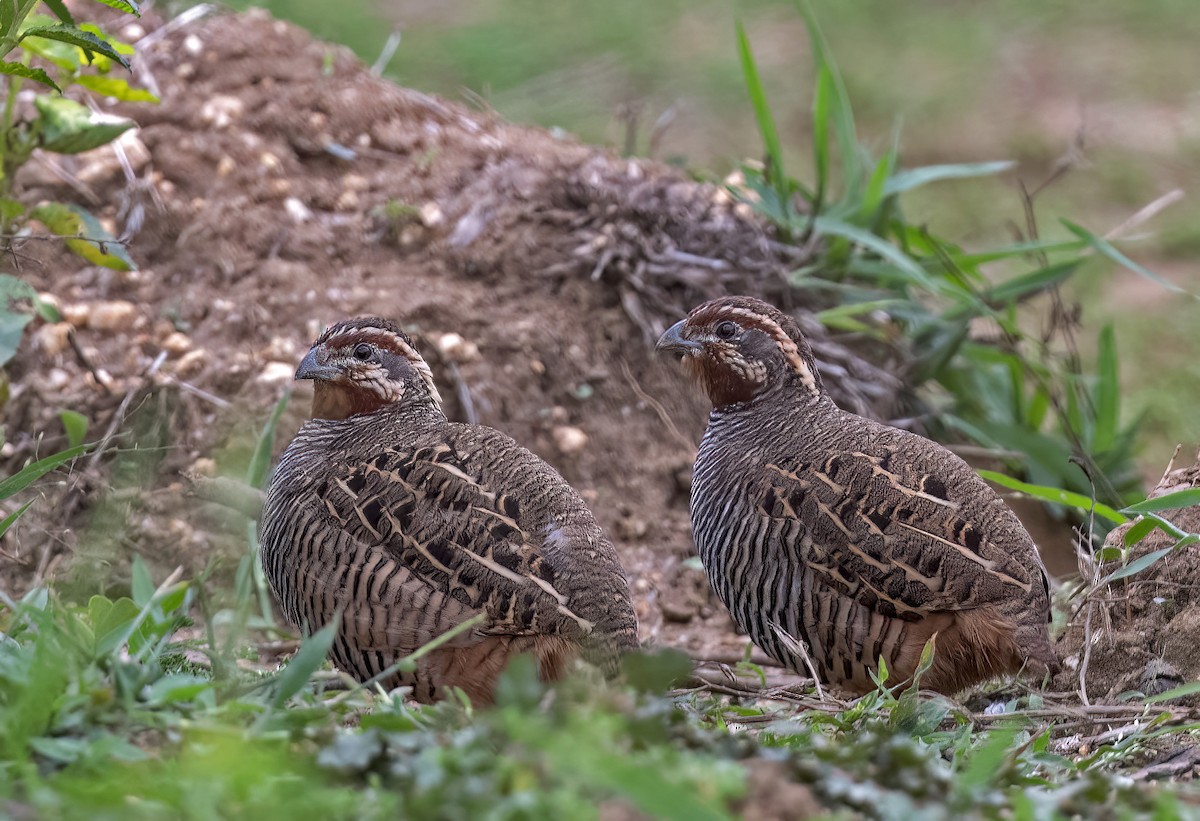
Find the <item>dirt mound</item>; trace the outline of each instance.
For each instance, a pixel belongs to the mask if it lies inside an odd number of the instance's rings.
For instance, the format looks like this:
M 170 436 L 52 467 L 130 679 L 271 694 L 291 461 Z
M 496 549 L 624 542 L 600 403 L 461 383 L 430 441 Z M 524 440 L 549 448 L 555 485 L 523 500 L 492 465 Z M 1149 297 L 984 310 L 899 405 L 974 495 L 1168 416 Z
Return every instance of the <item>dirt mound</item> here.
M 11 372 L 13 393 L 5 409 L 5 470 L 66 444 L 56 413 L 66 407 L 88 415 L 94 436 L 110 433 L 109 448 L 45 498 L 2 545 L 0 581 L 8 590 L 73 569 L 84 589 L 115 576 L 133 551 L 145 556 L 161 570 L 183 563 L 194 571 L 215 555 L 236 556 L 245 526 L 184 495 L 181 471 L 244 472 L 255 433 L 290 382 L 293 366 L 324 323 L 366 312 L 396 317 L 413 330 L 447 396 L 451 415 L 500 427 L 545 457 L 582 491 L 617 542 L 630 571 L 648 636 L 663 624 L 655 593 L 671 584 L 691 550 L 686 505 L 688 470 L 708 408 L 670 364 L 656 360 L 649 343 L 665 326 L 704 298 L 728 292 L 752 293 L 799 311 L 833 393 L 844 405 L 879 418 L 897 411 L 902 363 L 896 351 L 872 350 L 866 360 L 825 333 L 803 310 L 811 297 L 789 287 L 787 273 L 802 259 L 718 187 L 695 183 L 654 162 L 627 159 L 375 79 L 348 51 L 312 40 L 301 30 L 255 12 L 171 26 L 147 17 L 137 25 L 150 34 L 138 43 L 137 78 L 158 91 L 163 104 L 125 108 L 142 127 L 123 143 L 127 169 L 110 147 L 64 161 L 55 174 L 33 165 L 22 178 L 26 199 L 81 200 L 129 242 L 141 270 L 125 273 L 81 267 L 53 243 L 25 243 L 19 274 L 59 302 L 68 323 L 32 326 Z M 728 621 L 702 590 L 671 610 L 676 639 L 696 649 Z M 280 425 L 277 453 L 300 423 L 309 402 L 302 386 Z
M 1061 689 L 1078 689 L 1080 668 L 1087 656 L 1085 679 L 1090 699 L 1111 699 L 1131 690 L 1154 696 L 1190 681 L 1200 680 L 1200 564 L 1200 545 L 1190 545 L 1167 554 L 1148 570 L 1095 591 L 1063 635 L 1060 646 L 1067 670 L 1058 683 Z M 1188 488 L 1200 487 L 1200 452 L 1195 465 L 1166 472 L 1150 498 Z M 1128 556 L 1128 562 L 1172 546 L 1176 539 L 1158 529 L 1135 545 Z M 1200 505 L 1160 514 L 1186 532 L 1200 532 Z M 1113 530 L 1106 539 L 1106 547 L 1120 547 L 1132 522 Z M 1101 578 L 1116 571 L 1121 565 L 1113 561 L 1098 570 Z

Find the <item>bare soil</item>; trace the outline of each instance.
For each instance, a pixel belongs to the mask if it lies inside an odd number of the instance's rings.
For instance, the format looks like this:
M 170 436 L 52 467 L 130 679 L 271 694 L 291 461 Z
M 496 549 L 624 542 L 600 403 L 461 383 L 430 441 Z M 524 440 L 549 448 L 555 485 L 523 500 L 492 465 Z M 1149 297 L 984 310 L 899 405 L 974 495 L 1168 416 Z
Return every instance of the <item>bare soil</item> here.
M 81 411 L 107 446 L 60 482 L 43 485 L 35 509 L 0 543 L 0 585 L 13 592 L 50 577 L 83 595 L 123 579 L 131 555 L 142 554 L 161 577 L 179 564 L 193 574 L 217 557 L 227 573 L 244 549 L 245 521 L 187 495 L 187 473 L 244 475 L 257 432 L 290 384 L 293 367 L 324 324 L 354 314 L 396 317 L 413 332 L 443 388 L 452 418 L 472 419 L 504 430 L 554 464 L 584 495 L 620 548 L 635 593 L 644 636 L 715 658 L 739 656 L 744 646 L 696 570 L 682 564 L 692 553 L 686 503 L 690 466 L 707 411 L 704 401 L 651 347 L 656 334 L 703 299 L 732 291 L 759 295 L 796 312 L 810 333 L 834 398 L 856 411 L 882 419 L 904 411 L 902 352 L 828 338 L 786 276 L 803 258 L 718 187 L 694 182 L 667 167 L 610 153 L 392 85 L 371 75 L 348 51 L 315 41 L 299 29 L 255 12 L 166 25 L 150 15 L 119 35 L 138 41 L 135 79 L 159 93 L 161 105 L 115 106 L 141 126 L 120 144 L 127 167 L 113 148 L 32 164 L 21 176 L 25 199 L 79 202 L 127 242 L 139 270 L 123 273 L 83 266 L 54 242 L 26 241 L 12 258 L 22 276 L 63 310 L 63 324 L 33 323 L 10 370 L 11 396 L 3 411 L 7 440 L 0 458 L 6 472 L 65 445 L 59 410 Z M 309 386 L 297 386 L 273 444 L 278 454 L 307 413 Z
M 1153 696 L 1200 678 L 1200 552 L 1200 545 L 1193 544 L 1169 553 L 1142 573 L 1095 589 L 1061 637 L 1060 650 L 1066 663 L 1059 689 L 1079 689 L 1081 675 L 1090 699 L 1112 700 L 1129 691 Z M 1166 471 L 1150 498 L 1200 485 L 1200 452 L 1194 465 Z M 1171 547 L 1177 539 L 1158 529 L 1131 548 L 1125 562 L 1132 562 L 1148 554 Z M 1162 516 L 1186 532 L 1200 532 L 1200 506 L 1162 512 Z M 1120 548 L 1132 522 L 1111 531 L 1105 546 Z M 1111 574 L 1123 565 L 1119 560 L 1098 567 L 1098 579 Z

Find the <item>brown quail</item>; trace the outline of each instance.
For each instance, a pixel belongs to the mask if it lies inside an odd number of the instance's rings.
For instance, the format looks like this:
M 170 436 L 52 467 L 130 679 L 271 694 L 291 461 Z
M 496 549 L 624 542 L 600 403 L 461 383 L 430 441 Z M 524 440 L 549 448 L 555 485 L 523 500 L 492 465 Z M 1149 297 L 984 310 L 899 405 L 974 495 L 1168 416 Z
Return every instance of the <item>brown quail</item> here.
M 330 653 L 336 666 L 363 681 L 378 675 L 396 661 L 480 613 L 484 621 L 420 659 L 415 670 L 396 674 L 387 685 L 411 685 L 417 698 L 429 702 L 451 686 L 463 689 L 475 703 L 490 703 L 497 676 L 514 654 L 532 653 L 546 681 L 560 676 L 578 655 L 612 674 L 622 652 L 637 647 L 637 626 L 626 579 L 614 548 L 580 497 L 552 467 L 505 435 L 491 428 L 448 422 L 427 364 L 397 325 L 374 317 L 336 323 L 319 337 L 298 368 L 295 378 L 315 380 L 312 414 L 283 455 L 270 484 L 260 522 L 262 566 L 284 614 L 305 633 L 316 631 L 341 612 L 341 625 Z
M 934 662 L 919 683 L 929 689 L 951 694 L 983 680 L 1027 668 L 1042 673 L 1058 667 L 1048 636 L 1049 596 L 1047 576 L 1031 537 L 996 493 L 962 459 L 927 439 L 840 410 L 825 392 L 810 349 L 794 319 L 758 299 L 727 297 L 704 303 L 661 336 L 657 348 L 680 355 L 685 369 L 707 393 L 713 407 L 695 464 L 690 506 L 694 539 L 712 585 L 736 621 L 765 652 L 787 667 L 806 674 L 805 651 L 822 681 L 860 694 L 871 689 L 880 657 L 886 662 L 890 685 L 912 679 L 926 642 L 936 634 Z

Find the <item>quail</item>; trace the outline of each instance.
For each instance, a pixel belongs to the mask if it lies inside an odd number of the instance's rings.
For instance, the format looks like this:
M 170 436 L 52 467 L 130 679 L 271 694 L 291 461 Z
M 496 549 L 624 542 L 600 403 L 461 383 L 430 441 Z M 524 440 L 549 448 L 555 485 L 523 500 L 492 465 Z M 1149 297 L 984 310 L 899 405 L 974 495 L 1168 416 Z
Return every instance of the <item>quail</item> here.
M 301 362 L 295 377 L 315 381 L 311 415 L 281 457 L 267 491 L 259 528 L 263 569 L 283 613 L 305 633 L 312 633 L 341 615 L 330 656 L 337 667 L 363 681 L 380 676 L 400 659 L 481 613 L 483 620 L 418 659 L 415 668 L 391 673 L 387 686 L 409 685 L 418 701 L 442 698 L 447 687 L 459 687 L 477 704 L 491 703 L 498 675 L 515 654 L 532 653 L 544 680 L 559 678 L 579 657 L 613 675 L 624 652 L 637 647 L 637 625 L 627 582 L 616 551 L 581 498 L 552 467 L 506 435 L 488 427 L 448 422 L 428 365 L 396 323 L 373 317 L 341 321 L 324 331 Z
M 810 348 L 793 318 L 758 299 L 731 295 L 702 304 L 660 336 L 657 349 L 678 355 L 686 372 L 708 396 L 713 406 L 695 463 L 690 505 L 694 540 L 710 582 L 736 622 L 758 646 L 784 666 L 857 694 L 870 691 L 881 659 L 886 664 L 889 685 L 912 681 L 927 641 L 934 639 L 933 665 L 920 678 L 920 687 L 951 694 L 992 677 L 1024 670 L 1046 674 L 1059 668 L 1046 628 L 1050 613 L 1048 577 L 1032 539 L 998 495 L 961 458 L 925 438 L 841 410 L 825 392 Z

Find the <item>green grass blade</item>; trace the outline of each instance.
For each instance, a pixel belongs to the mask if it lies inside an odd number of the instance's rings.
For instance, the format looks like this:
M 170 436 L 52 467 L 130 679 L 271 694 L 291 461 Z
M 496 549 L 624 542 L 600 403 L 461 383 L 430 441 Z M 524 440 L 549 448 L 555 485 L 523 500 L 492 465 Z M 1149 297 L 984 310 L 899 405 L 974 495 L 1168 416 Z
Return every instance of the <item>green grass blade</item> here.
M 976 472 L 984 479 L 1004 487 L 1041 500 L 1074 508 L 1088 513 L 1094 508 L 1095 514 L 1116 524 L 1122 524 L 1129 520 L 1122 513 L 1105 504 L 1097 502 L 1082 494 L 1062 489 L 1027 483 L 994 471 L 980 469 Z
M 829 132 L 829 122 L 834 93 L 832 76 L 827 66 L 822 65 L 819 69 L 813 103 L 813 124 L 812 129 L 814 160 L 814 168 L 816 176 L 816 188 L 813 208 L 815 212 L 820 212 L 824 204 L 830 179 Z
M 1095 250 L 1120 265 L 1136 273 L 1157 283 L 1171 292 L 1192 295 L 1188 291 L 1153 272 L 1129 258 L 1107 240 L 1092 233 L 1078 225 L 1066 219 L 1061 219 L 1062 224 L 1075 235 L 1079 237 Z
M 247 472 L 246 482 L 252 487 L 261 488 L 269 471 L 275 433 L 282 415 L 290 398 L 290 390 L 286 390 L 278 401 L 267 422 L 264 426 L 258 438 L 253 456 Z
M 1104 585 L 1135 575 L 1147 569 L 1175 550 L 1179 543 L 1175 545 L 1148 553 L 1144 555 L 1101 580 L 1099 584 Z
M 1125 508 L 1122 512 L 1134 514 L 1143 514 L 1194 506 L 1200 504 L 1200 488 L 1189 488 L 1140 502 Z
M 0 520 L 0 537 L 2 537 L 15 522 L 18 519 L 32 506 L 34 500 L 31 500 L 20 507 Z
M 947 164 L 927 166 L 900 171 L 891 176 L 884 187 L 884 196 L 892 196 L 942 180 L 959 179 L 995 175 L 1015 167 L 1016 163 L 1012 161 L 995 161 L 991 162 L 960 164 Z
M 281 672 L 276 679 L 274 692 L 270 705 L 271 710 L 279 709 L 309 681 L 313 673 L 324 663 L 339 628 L 341 619 L 340 614 L 315 633 L 305 638 L 296 653 Z
M 1200 681 L 1192 681 L 1150 697 L 1145 700 L 1145 704 L 1152 704 L 1159 703 L 1195 694 L 1200 692 Z
M 1059 284 L 1071 276 L 1083 262 L 1079 258 L 1059 263 L 1053 264 L 1007 280 L 986 291 L 983 295 L 984 300 L 990 304 L 1006 304 L 1046 290 Z
M 88 449 L 89 445 L 78 445 L 39 460 L 28 465 L 17 473 L 0 482 L 0 500 L 6 499 L 26 488 L 39 478 L 83 453 Z
M 975 267 L 992 262 L 1043 254 L 1061 252 L 1079 252 L 1087 247 L 1087 243 L 1081 240 L 1034 240 L 1036 241 L 1021 242 L 988 251 L 954 255 L 955 262 L 963 267 Z
M 1122 541 L 1127 548 L 1139 542 L 1159 526 L 1156 518 L 1146 517 L 1139 521 L 1127 530 Z
M 796 0 L 796 5 L 805 22 L 814 54 L 818 71 L 828 71 L 833 93 L 831 114 L 834 132 L 838 142 L 842 165 L 842 179 L 848 197 L 856 196 L 862 185 L 864 175 L 853 111 L 845 84 L 809 0 Z
M 817 217 L 813 222 L 816 232 L 823 235 L 840 236 L 866 248 L 889 262 L 910 281 L 933 293 L 941 293 L 945 288 L 931 278 L 921 266 L 889 242 L 875 234 L 845 222 L 828 217 Z
M 739 19 L 736 24 L 736 32 L 739 56 L 744 78 L 754 111 L 756 120 L 770 167 L 768 171 L 768 179 L 778 187 L 786 180 L 783 161 L 783 152 L 771 110 L 743 23 Z
M 1095 398 L 1095 425 L 1092 443 L 1092 452 L 1101 453 L 1109 451 L 1115 443 L 1119 422 L 1119 414 L 1120 388 L 1118 378 L 1118 365 L 1113 326 L 1109 324 L 1104 326 L 1100 333 Z

